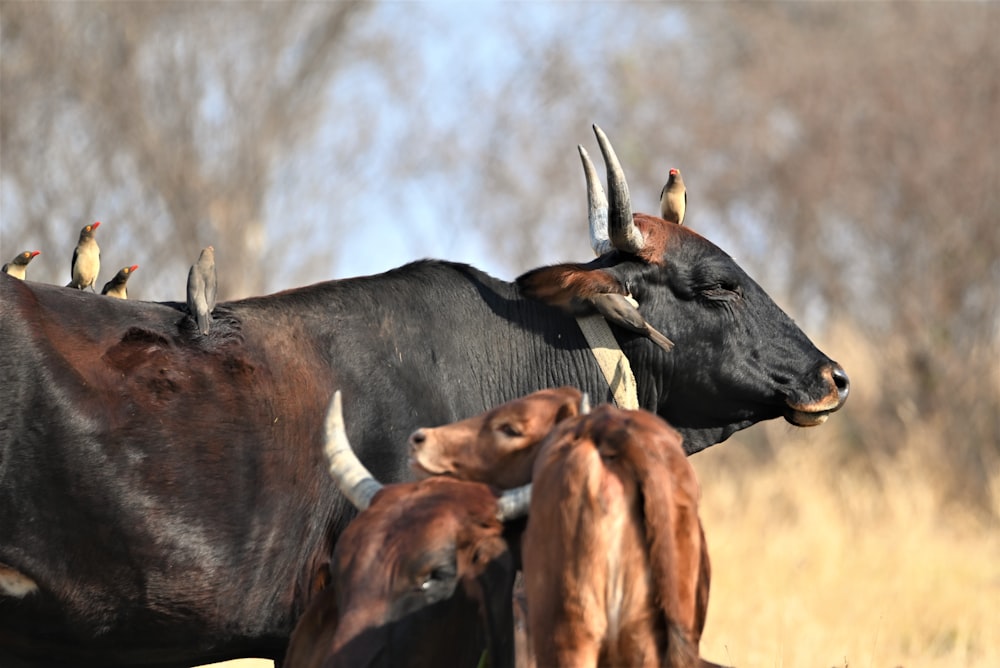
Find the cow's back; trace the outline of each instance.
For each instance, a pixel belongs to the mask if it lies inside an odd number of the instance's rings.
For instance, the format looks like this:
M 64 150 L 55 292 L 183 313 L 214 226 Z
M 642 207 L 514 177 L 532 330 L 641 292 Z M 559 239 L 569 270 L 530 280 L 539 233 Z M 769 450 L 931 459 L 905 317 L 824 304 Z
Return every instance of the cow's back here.
M 320 355 L 286 332 L 284 341 L 274 323 L 229 317 L 222 306 L 209 336 L 200 336 L 180 305 L 115 300 L 61 288 L 3 278 L 0 287 L 0 561 L 37 583 L 38 591 L 19 599 L 0 595 L 0 620 L 5 644 L 30 655 L 74 657 L 75 638 L 88 638 L 88 649 L 76 665 L 142 662 L 151 654 L 170 664 L 172 652 L 222 658 L 242 643 L 260 648 L 270 643 L 279 654 L 291 627 L 297 575 L 325 534 L 336 505 L 331 486 L 315 476 L 319 454 L 301 446 L 319 442 L 320 420 L 331 382 Z

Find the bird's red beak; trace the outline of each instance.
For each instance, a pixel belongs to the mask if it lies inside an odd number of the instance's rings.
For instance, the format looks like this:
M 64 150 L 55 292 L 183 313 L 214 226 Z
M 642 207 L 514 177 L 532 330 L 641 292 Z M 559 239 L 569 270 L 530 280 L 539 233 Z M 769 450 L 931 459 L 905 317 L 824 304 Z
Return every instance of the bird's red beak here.
M 134 272 L 135 271 L 139 268 L 139 265 L 134 265 L 130 267 L 130 273 Z
M 97 229 L 100 225 L 101 224 L 98 220 L 91 225 L 92 230 Z
M 40 254 L 40 251 L 36 250 L 31 252 L 30 257 L 32 258 Z

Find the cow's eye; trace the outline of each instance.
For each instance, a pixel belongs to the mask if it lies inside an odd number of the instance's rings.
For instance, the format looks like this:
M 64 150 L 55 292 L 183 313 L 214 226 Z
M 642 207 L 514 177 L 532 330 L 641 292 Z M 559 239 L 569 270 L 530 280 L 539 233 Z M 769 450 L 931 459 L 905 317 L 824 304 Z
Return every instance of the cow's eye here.
M 513 425 L 509 423 L 504 423 L 499 426 L 499 431 L 508 437 L 518 437 L 522 435 L 522 432 Z
M 421 581 L 419 587 L 422 591 L 427 592 L 431 591 L 444 585 L 455 579 L 456 575 L 455 567 L 451 565 L 444 565 L 432 569 L 427 573 Z
M 743 292 L 742 287 L 735 283 L 721 282 L 706 287 L 701 290 L 701 295 L 706 299 L 717 301 L 729 301 L 739 299 L 743 297 Z

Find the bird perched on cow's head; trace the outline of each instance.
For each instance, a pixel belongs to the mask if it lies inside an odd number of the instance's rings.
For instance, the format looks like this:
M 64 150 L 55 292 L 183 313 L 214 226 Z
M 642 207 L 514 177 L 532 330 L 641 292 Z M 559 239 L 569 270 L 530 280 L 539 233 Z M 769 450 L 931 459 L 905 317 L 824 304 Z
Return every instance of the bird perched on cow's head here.
M 40 254 L 40 251 L 25 251 L 17 255 L 9 262 L 3 265 L 1 271 L 16 278 L 23 280 L 26 278 L 26 270 L 28 265 L 34 257 Z
M 94 234 L 101 223 L 99 221 L 84 226 L 80 232 L 78 243 L 74 250 L 71 265 L 71 280 L 66 286 L 82 290 L 89 286 L 93 291 L 96 283 L 100 268 L 100 249 Z
M 669 170 L 668 180 L 661 191 L 660 202 L 661 219 L 681 225 L 684 219 L 687 199 L 686 189 L 679 169 L 673 168 Z

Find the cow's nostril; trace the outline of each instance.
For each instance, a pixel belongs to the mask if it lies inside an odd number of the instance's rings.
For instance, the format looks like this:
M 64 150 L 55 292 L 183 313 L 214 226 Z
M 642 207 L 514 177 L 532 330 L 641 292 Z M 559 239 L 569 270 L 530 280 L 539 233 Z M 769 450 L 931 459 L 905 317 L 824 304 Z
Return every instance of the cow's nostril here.
M 411 450 L 421 445 L 426 439 L 426 434 L 422 429 L 418 429 L 411 434 L 409 438 L 409 442 Z
M 840 403 L 843 403 L 848 397 L 850 386 L 849 378 L 843 368 L 839 366 L 834 367 L 831 373 L 832 379 L 838 391 Z

